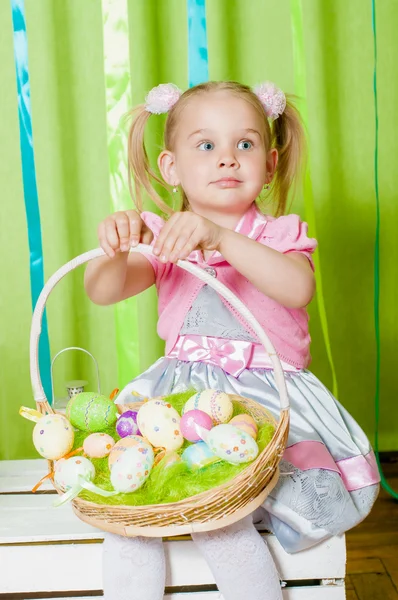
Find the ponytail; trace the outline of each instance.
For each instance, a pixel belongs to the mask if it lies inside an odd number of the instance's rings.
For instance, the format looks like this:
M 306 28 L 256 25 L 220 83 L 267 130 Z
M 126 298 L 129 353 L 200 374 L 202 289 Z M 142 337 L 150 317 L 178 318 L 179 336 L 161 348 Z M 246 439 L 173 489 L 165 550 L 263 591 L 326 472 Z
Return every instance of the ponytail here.
M 167 189 L 164 182 L 154 172 L 150 166 L 148 157 L 144 142 L 145 128 L 148 120 L 152 113 L 146 110 L 145 106 L 143 103 L 132 110 L 130 114 L 132 121 L 128 137 L 128 181 L 130 193 L 135 203 L 136 208 L 140 214 L 143 210 L 142 189 L 143 187 L 153 201 L 165 214 L 169 215 L 173 214 L 173 210 L 165 203 L 153 187 L 152 181 L 155 181 Z
M 298 183 L 302 177 L 305 160 L 306 147 L 304 129 L 300 115 L 293 103 L 291 97 L 287 97 L 286 107 L 282 114 L 272 122 L 272 141 L 271 146 L 277 148 L 279 158 L 273 185 L 273 194 L 277 205 L 276 212 L 276 217 L 285 214 L 289 190 L 292 188 L 294 193 L 296 191 Z

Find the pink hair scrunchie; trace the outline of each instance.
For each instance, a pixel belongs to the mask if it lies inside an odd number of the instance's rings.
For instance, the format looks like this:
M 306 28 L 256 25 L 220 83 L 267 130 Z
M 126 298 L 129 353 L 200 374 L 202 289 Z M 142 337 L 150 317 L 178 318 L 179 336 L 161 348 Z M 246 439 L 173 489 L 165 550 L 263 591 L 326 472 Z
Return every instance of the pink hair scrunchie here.
M 253 90 L 259 99 L 263 106 L 267 116 L 271 120 L 275 120 L 283 113 L 286 107 L 286 98 L 284 92 L 276 86 L 273 82 L 268 81 L 256 86 Z
M 175 85 L 171 83 L 161 84 L 151 89 L 147 95 L 145 101 L 145 109 L 152 114 L 160 114 L 167 113 L 177 102 L 182 94 L 182 91 Z

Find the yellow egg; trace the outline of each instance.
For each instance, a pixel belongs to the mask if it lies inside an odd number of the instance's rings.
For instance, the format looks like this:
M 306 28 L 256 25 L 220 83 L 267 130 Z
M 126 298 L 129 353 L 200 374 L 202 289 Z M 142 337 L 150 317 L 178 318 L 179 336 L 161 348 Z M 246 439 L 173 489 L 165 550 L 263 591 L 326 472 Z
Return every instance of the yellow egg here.
M 178 450 L 183 445 L 184 441 L 180 428 L 180 416 L 170 403 L 158 399 L 149 401 L 143 404 L 138 412 L 137 421 L 139 429 L 143 436 L 155 447 L 160 447 L 164 448 L 168 451 Z
M 222 423 L 226 423 L 231 419 L 233 412 L 233 404 L 228 394 L 219 390 L 208 389 L 197 393 L 188 400 L 185 405 L 183 411 L 184 415 L 186 411 L 198 409 L 206 413 L 212 418 L 214 425 L 218 425 Z
M 257 439 L 258 432 L 258 428 L 256 423 L 254 419 L 250 415 L 246 414 L 241 414 L 232 418 L 229 422 L 229 424 L 233 425 L 243 431 L 249 434 L 253 439 Z
M 74 433 L 73 428 L 67 418 L 60 414 L 49 414 L 40 418 L 36 424 L 33 431 L 33 442 L 36 449 L 40 455 L 47 459 L 54 460 L 58 459 L 69 453 L 73 446 L 74 440 Z

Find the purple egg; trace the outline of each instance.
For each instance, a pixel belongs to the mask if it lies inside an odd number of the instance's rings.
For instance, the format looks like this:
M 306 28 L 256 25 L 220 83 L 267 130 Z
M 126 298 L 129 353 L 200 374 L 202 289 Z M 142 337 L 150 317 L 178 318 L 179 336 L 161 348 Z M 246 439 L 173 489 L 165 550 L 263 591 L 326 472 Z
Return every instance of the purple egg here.
M 181 418 L 180 425 L 181 432 L 184 438 L 192 442 L 197 442 L 203 438 L 200 434 L 200 429 L 210 430 L 213 426 L 213 422 L 210 416 L 203 411 L 196 409 L 187 411 Z
M 116 430 L 119 436 L 123 438 L 130 435 L 142 435 L 138 428 L 137 421 L 137 416 L 138 412 L 134 411 L 128 410 L 118 417 L 116 425 Z

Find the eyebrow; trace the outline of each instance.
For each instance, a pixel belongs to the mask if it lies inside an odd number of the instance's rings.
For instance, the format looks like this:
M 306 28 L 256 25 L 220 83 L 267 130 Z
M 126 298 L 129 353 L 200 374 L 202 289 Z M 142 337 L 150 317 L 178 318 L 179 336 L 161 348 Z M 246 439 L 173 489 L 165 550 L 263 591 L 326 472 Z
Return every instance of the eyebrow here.
M 212 133 L 212 130 L 208 129 L 198 129 L 200 130 L 196 130 L 190 134 L 189 133 L 188 139 L 192 137 L 197 134 L 211 133 Z M 239 130 L 242 134 L 246 133 L 250 133 L 257 134 L 260 138 L 261 136 L 261 135 L 257 130 L 249 128 Z

